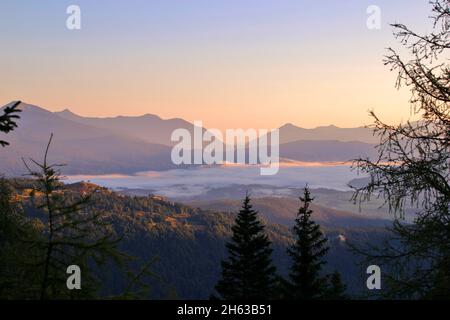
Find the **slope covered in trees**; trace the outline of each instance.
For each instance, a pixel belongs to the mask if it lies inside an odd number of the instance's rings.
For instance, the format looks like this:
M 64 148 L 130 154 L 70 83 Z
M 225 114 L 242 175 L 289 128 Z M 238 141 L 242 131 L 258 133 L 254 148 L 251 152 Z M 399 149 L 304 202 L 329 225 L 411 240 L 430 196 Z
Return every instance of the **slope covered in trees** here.
M 196 209 L 169 201 L 157 196 L 137 197 L 126 196 L 88 183 L 79 183 L 63 186 L 60 191 L 65 198 L 71 199 L 76 198 L 83 194 L 92 193 L 90 201 L 84 209 L 94 212 L 101 212 L 106 222 L 112 225 L 112 236 L 122 239 L 117 247 L 124 253 L 135 258 L 130 262 L 130 270 L 137 272 L 146 261 L 153 261 L 151 271 L 156 275 L 145 280 L 150 287 L 150 293 L 145 297 L 156 298 L 209 298 L 220 276 L 220 261 L 226 258 L 225 244 L 231 236 L 231 229 L 235 218 L 235 214 Z M 326 230 L 331 248 L 327 258 L 329 268 L 326 272 L 337 270 L 342 274 L 343 280 L 354 295 L 364 286 L 364 271 L 357 266 L 358 258 L 352 254 L 338 236 L 341 230 Z M 33 225 L 38 227 L 42 222 L 42 211 L 36 208 L 36 201 L 42 194 L 32 192 L 32 180 L 16 179 L 7 181 L 12 190 L 12 203 L 17 211 L 26 213 L 28 219 L 33 219 Z M 267 223 L 266 231 L 272 243 L 274 264 L 281 275 L 287 276 L 291 261 L 285 249 L 293 243 L 292 232 L 288 227 Z M 114 266 L 103 268 L 98 276 L 104 285 L 102 296 L 119 295 L 127 285 L 127 278 L 123 271 Z M 346 238 L 358 242 L 368 241 L 377 242 L 386 235 L 382 229 L 366 231 L 358 230 L 346 230 Z

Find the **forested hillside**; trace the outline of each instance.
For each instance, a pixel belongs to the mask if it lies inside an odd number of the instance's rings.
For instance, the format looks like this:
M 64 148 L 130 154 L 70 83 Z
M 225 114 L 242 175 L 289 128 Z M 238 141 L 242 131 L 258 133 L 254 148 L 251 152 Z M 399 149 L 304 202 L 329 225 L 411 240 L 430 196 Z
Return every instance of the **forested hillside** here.
M 85 210 L 104 213 L 116 236 L 121 239 L 118 249 L 135 258 L 131 264 L 131 269 L 135 271 L 147 261 L 155 259 L 151 266 L 151 272 L 155 275 L 145 280 L 150 286 L 150 292 L 147 298 L 185 298 L 189 299 L 208 298 L 214 291 L 214 286 L 218 279 L 220 271 L 220 262 L 225 256 L 225 241 L 230 237 L 234 214 L 195 209 L 181 204 L 168 201 L 158 196 L 134 197 L 122 195 L 89 183 L 79 183 L 70 185 L 62 185 L 59 192 L 67 199 L 77 198 L 81 195 L 91 193 L 92 197 Z M 330 242 L 331 248 L 328 258 L 328 269 L 332 271 L 337 270 L 341 272 L 350 292 L 356 294 L 363 285 L 364 273 L 356 266 L 357 259 L 348 249 L 341 233 L 345 232 L 346 241 L 375 241 L 384 236 L 384 231 L 376 229 L 341 230 L 325 229 Z M 32 191 L 32 180 L 9 180 L 14 187 L 14 201 L 19 210 L 36 221 L 38 226 L 43 215 L 35 206 L 41 195 Z M 268 233 L 274 248 L 274 261 L 280 273 L 286 275 L 290 260 L 286 253 L 286 246 L 292 243 L 292 235 L 290 229 L 284 226 L 268 223 Z M 116 267 L 106 268 L 99 276 L 103 285 L 102 295 L 106 297 L 121 293 L 126 285 L 125 273 L 120 271 Z

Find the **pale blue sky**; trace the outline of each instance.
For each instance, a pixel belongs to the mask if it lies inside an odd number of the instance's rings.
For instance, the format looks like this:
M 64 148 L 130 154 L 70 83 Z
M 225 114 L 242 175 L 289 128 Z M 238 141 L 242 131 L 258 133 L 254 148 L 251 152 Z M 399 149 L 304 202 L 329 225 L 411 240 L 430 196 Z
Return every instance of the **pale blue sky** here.
M 151 1 L 145 0 L 72 1 L 2 0 L 0 6 L 0 69 L 5 78 L 0 89 L 0 105 L 17 98 L 55 110 L 67 108 L 84 115 L 106 116 L 110 115 L 154 113 L 166 117 L 181 117 L 191 120 L 203 120 L 208 127 L 274 127 L 289 121 L 307 127 L 332 123 L 342 126 L 354 126 L 367 122 L 367 110 L 374 108 L 394 121 L 408 116 L 407 92 L 397 92 L 393 87 L 394 76 L 382 64 L 384 48 L 395 43 L 389 23 L 398 21 L 412 26 L 420 31 L 428 28 L 429 5 L 427 0 L 332 0 L 318 1 L 308 0 L 171 0 Z M 82 11 L 82 30 L 70 31 L 65 26 L 67 5 L 78 4 Z M 376 31 L 366 29 L 366 8 L 373 3 L 382 9 L 382 30 Z

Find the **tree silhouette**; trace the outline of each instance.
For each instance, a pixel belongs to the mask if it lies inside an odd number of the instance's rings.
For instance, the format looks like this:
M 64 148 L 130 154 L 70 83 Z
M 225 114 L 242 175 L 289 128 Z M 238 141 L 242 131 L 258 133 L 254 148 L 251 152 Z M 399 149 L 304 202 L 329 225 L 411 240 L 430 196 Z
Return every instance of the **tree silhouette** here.
M 231 300 L 234 299 L 271 299 L 274 291 L 275 275 L 276 268 L 272 265 L 271 255 L 272 251 L 271 247 L 271 243 L 264 231 L 265 227 L 258 219 L 258 212 L 252 209 L 249 196 L 247 195 L 243 202 L 242 208 L 239 212 L 235 220 L 235 224 L 232 228 L 233 235 L 230 242 L 226 245 L 228 252 L 228 260 L 222 262 L 222 278 L 215 287 L 217 291 L 223 299 Z
M 311 216 L 313 212 L 309 207 L 313 200 L 308 187 L 305 187 L 303 197 L 299 197 L 304 206 L 299 209 L 294 228 L 294 234 L 296 241 L 288 251 L 293 260 L 290 275 L 290 283 L 288 287 L 288 296 L 293 299 L 317 299 L 324 298 L 327 287 L 327 278 L 321 276 L 321 269 L 325 262 L 322 259 L 328 251 L 327 240 L 322 233 L 318 224 L 311 220 Z
M 346 293 L 346 287 L 344 283 L 342 281 L 341 276 L 339 272 L 335 272 L 328 276 L 328 288 L 326 291 L 325 298 L 328 300 L 341 300 L 348 299 L 348 297 Z
M 396 220 L 392 228 L 393 238 L 388 244 L 379 250 L 363 250 L 372 259 L 377 259 L 378 263 L 386 264 L 385 270 L 391 270 L 391 274 L 384 274 L 391 290 L 383 290 L 391 297 L 414 298 L 450 298 L 450 99 L 450 67 L 448 61 L 448 49 L 450 49 L 450 2 L 446 0 L 437 0 L 429 2 L 432 6 L 433 31 L 422 36 L 402 24 L 393 24 L 394 34 L 404 47 L 411 54 L 404 60 L 397 51 L 390 47 L 385 63 L 398 73 L 396 87 L 404 85 L 410 89 L 412 110 L 419 117 L 419 121 L 396 125 L 386 124 L 372 111 L 375 132 L 381 138 L 378 147 L 379 156 L 377 160 L 359 159 L 355 161 L 355 167 L 370 177 L 369 183 L 364 187 L 355 190 L 354 200 L 362 202 L 370 200 L 372 196 L 384 198 Z M 412 224 L 403 223 L 405 202 L 419 208 Z
M 98 288 L 94 274 L 90 271 L 94 265 L 100 266 L 109 259 L 121 260 L 125 256 L 117 250 L 118 239 L 113 234 L 104 218 L 104 212 L 100 211 L 94 212 L 84 210 L 89 201 L 91 194 L 74 195 L 66 194 L 62 191 L 61 175 L 59 169 L 60 165 L 49 164 L 48 155 L 53 135 L 52 135 L 47 146 L 42 164 L 32 159 L 30 161 L 38 168 L 35 170 L 31 169 L 28 163 L 24 162 L 29 171 L 29 175 L 34 178 L 34 201 L 38 209 L 42 211 L 42 218 L 44 222 L 43 231 L 44 237 L 32 243 L 33 247 L 37 249 L 38 256 L 34 259 L 38 261 L 37 266 L 41 268 L 39 298 L 44 299 L 85 298 L 93 297 Z M 66 270 L 69 265 L 77 265 L 82 270 L 83 282 L 82 290 L 68 290 L 65 284 L 67 277 Z
M 3 115 L 0 116 L 0 132 L 6 133 L 6 134 L 15 129 L 17 126 L 16 120 L 20 118 L 18 114 L 16 114 L 22 111 L 17 107 L 20 105 L 21 101 L 17 101 L 10 106 L 5 107 L 3 111 Z M 4 147 L 8 145 L 9 145 L 9 143 L 3 140 L 0 140 L 0 146 Z

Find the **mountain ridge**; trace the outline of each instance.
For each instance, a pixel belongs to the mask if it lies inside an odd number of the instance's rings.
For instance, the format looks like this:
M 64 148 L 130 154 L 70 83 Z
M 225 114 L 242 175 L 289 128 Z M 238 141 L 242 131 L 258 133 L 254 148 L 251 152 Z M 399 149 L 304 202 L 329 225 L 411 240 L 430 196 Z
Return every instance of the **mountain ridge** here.
M 0 153 L 0 170 L 10 175 L 23 174 L 23 166 L 21 158 L 40 158 L 51 134 L 55 134 L 50 154 L 55 161 L 70 164 L 65 174 L 90 174 L 133 173 L 154 170 L 158 171 L 177 168 L 171 161 L 171 150 L 174 144 L 170 139 L 173 130 L 182 128 L 187 130 L 193 134 L 194 125 L 180 118 L 164 120 L 156 115 L 148 114 L 136 117 L 120 116 L 109 118 L 81 117 L 67 109 L 57 112 L 52 112 L 35 105 L 24 103 L 19 106 L 22 110 L 17 129 L 6 136 L 11 143 L 7 152 Z M 314 129 L 304 129 L 287 123 L 280 129 L 280 159 L 310 162 L 345 162 L 361 156 L 372 156 L 374 152 L 373 145 L 362 141 L 355 141 L 355 130 L 367 130 L 362 128 L 342 129 L 333 125 Z M 363 131 L 366 136 L 369 132 Z M 335 131 L 342 132 L 338 135 Z
M 49 157 L 52 162 L 70 164 L 64 170 L 64 174 L 70 174 L 93 173 L 91 174 L 126 172 L 131 173 L 148 170 L 157 170 L 173 168 L 170 158 L 170 147 L 160 144 L 152 144 L 132 136 L 120 135 L 109 130 L 102 129 L 62 118 L 55 114 L 40 107 L 28 104 L 20 104 L 22 111 L 17 122 L 18 128 L 6 136 L 11 145 L 0 153 L 0 170 L 8 175 L 21 175 L 26 172 L 21 158 L 40 160 L 50 137 L 53 133 L 53 138 Z
M 140 116 L 123 116 L 121 115 L 113 117 L 86 117 L 80 116 L 67 109 L 54 113 L 63 118 L 69 120 L 122 134 L 138 137 L 143 140 L 150 143 L 157 143 L 170 146 L 175 144 L 170 140 L 171 134 L 175 129 L 183 128 L 191 132 L 193 129 L 193 125 L 187 121 L 179 118 L 163 119 L 160 116 L 148 113 Z
M 41 107 L 31 104 L 25 103 L 20 106 L 26 109 L 32 108 L 59 116 L 62 118 L 84 124 L 88 124 L 92 126 L 115 131 L 119 129 L 129 134 L 133 135 L 149 142 L 149 138 L 144 135 L 136 134 L 136 124 L 142 127 L 142 121 L 151 121 L 144 124 L 150 127 L 156 121 L 165 124 L 172 130 L 179 128 L 185 128 L 189 130 L 194 126 L 188 121 L 178 117 L 165 119 L 156 114 L 147 113 L 142 115 L 134 116 L 126 116 L 122 115 L 102 117 L 81 116 L 66 108 L 61 111 L 57 111 L 53 112 Z M 280 132 L 280 144 L 284 144 L 301 140 L 309 140 L 313 141 L 320 140 L 335 140 L 345 142 L 363 142 L 372 144 L 378 142 L 378 138 L 373 135 L 373 130 L 363 126 L 346 128 L 337 126 L 333 124 L 319 126 L 312 128 L 304 128 L 289 122 L 282 125 L 278 128 Z M 173 145 L 173 142 L 163 142 L 162 144 Z M 122 123 L 125 122 L 133 122 L 134 125 L 127 126 L 128 123 Z M 162 140 L 167 140 L 167 135 Z M 125 126 L 129 128 L 127 132 Z

